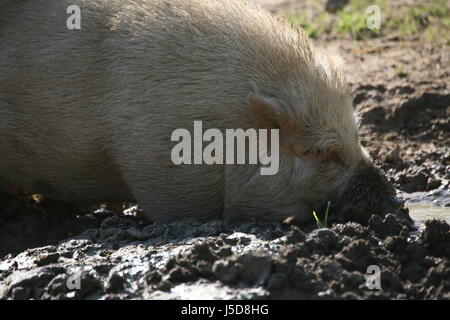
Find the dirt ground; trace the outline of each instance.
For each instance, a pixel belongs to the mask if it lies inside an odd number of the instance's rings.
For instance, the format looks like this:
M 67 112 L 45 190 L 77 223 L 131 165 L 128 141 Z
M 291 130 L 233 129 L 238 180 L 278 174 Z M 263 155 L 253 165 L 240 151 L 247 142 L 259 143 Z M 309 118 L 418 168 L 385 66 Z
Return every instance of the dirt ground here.
M 39 203 L 29 196 L 14 197 L 0 194 L 0 299 L 303 299 L 450 299 L 450 227 L 445 221 L 431 220 L 417 230 L 400 217 L 390 214 L 383 216 L 374 215 L 361 224 L 350 222 L 320 229 L 311 221 L 310 225 L 300 227 L 286 224 L 249 221 L 231 225 L 218 221 L 203 223 L 187 220 L 164 224 L 147 224 L 139 217 L 121 214 L 121 208 L 111 206 L 106 209 L 82 208 L 45 200 Z M 327 34 L 315 38 L 314 42 L 339 60 L 353 89 L 355 106 L 362 114 L 362 128 L 365 132 L 363 143 L 399 191 L 404 193 L 425 192 L 439 196 L 441 206 L 450 207 L 449 185 L 450 175 L 450 47 L 447 43 L 429 44 L 416 35 L 401 39 L 391 34 L 356 41 L 348 37 Z M 294 0 L 264 0 L 264 6 L 278 14 L 300 12 L 303 4 Z M 369 277 L 367 267 L 375 264 L 380 269 L 381 289 L 370 289 L 367 284 Z

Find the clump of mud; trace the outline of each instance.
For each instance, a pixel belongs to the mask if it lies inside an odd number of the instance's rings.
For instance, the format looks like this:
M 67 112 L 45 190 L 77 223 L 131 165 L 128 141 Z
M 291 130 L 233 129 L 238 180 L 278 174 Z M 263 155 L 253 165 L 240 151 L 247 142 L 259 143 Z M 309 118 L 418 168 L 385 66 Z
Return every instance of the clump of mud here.
M 89 228 L 94 228 L 99 226 L 99 221 L 94 218 L 92 214 L 85 214 L 87 209 L 63 203 L 48 200 L 38 201 L 29 195 L 17 196 L 12 196 L 0 193 L 0 257 L 8 253 L 12 253 L 58 241 L 80 233 Z M 77 212 L 84 214 L 77 215 Z
M 326 229 L 318 229 L 313 225 L 301 229 L 296 226 L 278 223 L 248 222 L 226 226 L 221 220 L 202 223 L 192 220 L 185 220 L 164 224 L 146 224 L 140 219 L 100 210 L 83 216 L 75 217 L 65 223 L 81 226 L 80 235 L 67 237 L 58 242 L 57 234 L 49 241 L 54 243 L 44 246 L 38 245 L 24 251 L 6 247 L 1 243 L 2 252 L 11 251 L 0 259 L 0 299 L 220 299 L 357 299 L 361 298 L 382 299 L 450 299 L 450 228 L 447 223 L 436 220 L 428 221 L 422 232 L 411 232 L 403 220 L 392 214 L 382 217 L 373 215 L 366 226 L 352 222 L 336 224 Z M 380 289 L 369 289 L 367 267 L 376 265 L 379 269 Z M 4 216 L 0 215 L 1 225 L 4 230 Z

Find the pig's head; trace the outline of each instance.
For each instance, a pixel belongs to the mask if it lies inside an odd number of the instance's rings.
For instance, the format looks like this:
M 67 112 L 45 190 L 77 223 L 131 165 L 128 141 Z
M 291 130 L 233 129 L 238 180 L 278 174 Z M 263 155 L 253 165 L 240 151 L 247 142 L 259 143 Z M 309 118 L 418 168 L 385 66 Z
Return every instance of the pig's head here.
M 237 169 L 235 178 L 242 180 L 236 192 L 228 192 L 229 203 L 235 213 L 244 210 L 249 213 L 255 208 L 265 208 L 254 215 L 264 214 L 280 220 L 290 217 L 299 222 L 313 221 L 313 210 L 323 216 L 328 200 L 332 203 L 329 213 L 330 220 L 339 221 L 354 221 L 366 224 L 372 214 L 397 213 L 402 207 L 402 202 L 397 199 L 395 190 L 381 171 L 374 164 L 360 143 L 358 130 L 359 120 L 353 107 L 350 89 L 341 75 L 328 60 L 319 56 L 298 67 L 298 72 L 293 72 L 276 86 L 261 88 L 249 97 L 248 104 L 250 126 L 279 129 L 280 165 L 278 173 L 272 176 L 258 176 L 259 171 L 245 172 L 245 169 Z

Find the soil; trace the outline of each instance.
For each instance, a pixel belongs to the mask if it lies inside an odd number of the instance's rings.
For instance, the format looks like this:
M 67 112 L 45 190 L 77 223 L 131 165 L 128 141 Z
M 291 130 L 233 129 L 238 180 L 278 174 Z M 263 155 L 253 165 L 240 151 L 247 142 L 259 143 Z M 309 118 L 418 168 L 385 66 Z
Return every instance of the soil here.
M 86 230 L 80 234 L 56 241 L 58 227 L 29 230 L 31 236 L 40 239 L 40 244 L 19 252 L 5 255 L 0 262 L 0 298 L 5 299 L 334 299 L 450 299 L 450 226 L 443 221 L 433 220 L 426 222 L 424 231 L 411 233 L 396 216 L 389 214 L 383 218 L 374 214 L 365 226 L 351 222 L 320 229 L 312 225 L 302 229 L 292 225 L 250 221 L 225 226 L 221 220 L 202 223 L 192 220 L 184 220 L 166 224 L 146 224 L 139 218 L 115 214 L 103 210 L 65 221 L 63 230 Z M 380 271 L 380 289 L 369 289 L 367 283 L 371 275 L 367 273 L 367 267 L 377 265 Z M 57 215 L 40 219 L 41 225 L 50 220 L 57 219 Z M 28 217 L 20 223 L 32 222 L 32 218 Z M 48 233 L 47 237 L 38 236 L 44 231 Z M 46 238 L 51 244 L 42 246 Z M 38 211 L 29 214 L 40 215 Z M 16 235 L 15 241 L 22 241 Z
M 445 221 L 431 220 L 416 231 L 399 216 L 389 214 L 384 217 L 373 215 L 365 221 L 334 224 L 328 228 L 319 228 L 313 224 L 299 227 L 290 224 L 249 221 L 228 225 L 219 220 L 202 223 L 192 220 L 185 220 L 164 224 L 147 224 L 136 214 L 124 215 L 120 207 L 86 208 L 46 200 L 40 201 L 25 195 L 17 197 L 0 194 L 0 299 L 285 299 L 450 299 L 450 227 Z M 314 42 L 339 58 L 354 92 L 354 103 L 362 117 L 362 129 L 366 132 L 363 143 L 399 191 L 404 193 L 423 192 L 447 195 L 440 198 L 440 205 L 450 207 L 448 194 L 450 175 L 450 46 L 433 47 L 420 42 L 415 38 L 400 42 L 396 37 L 387 37 L 358 42 L 327 37 Z M 367 267 L 377 265 L 380 271 L 381 289 L 369 289 Z M 295 1 L 265 1 L 273 11 L 296 10 Z M 405 66 L 406 70 L 399 72 L 399 66 Z

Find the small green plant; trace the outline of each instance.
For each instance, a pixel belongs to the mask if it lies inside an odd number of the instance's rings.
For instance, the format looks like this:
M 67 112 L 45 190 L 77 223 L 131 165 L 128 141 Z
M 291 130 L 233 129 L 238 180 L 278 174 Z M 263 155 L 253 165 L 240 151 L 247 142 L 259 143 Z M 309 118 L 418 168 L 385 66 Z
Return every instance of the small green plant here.
M 318 217 L 315 211 L 313 211 L 313 215 L 316 221 L 317 225 L 321 228 L 327 228 L 328 224 L 328 218 L 329 210 L 331 203 L 332 202 L 328 201 L 327 206 L 325 213 L 324 221 L 322 222 Z
M 405 69 L 403 65 L 399 65 L 401 66 L 397 67 L 395 71 L 397 76 L 401 78 L 407 77 L 408 76 L 408 72 Z

